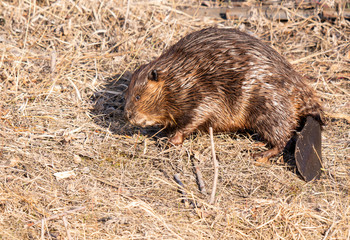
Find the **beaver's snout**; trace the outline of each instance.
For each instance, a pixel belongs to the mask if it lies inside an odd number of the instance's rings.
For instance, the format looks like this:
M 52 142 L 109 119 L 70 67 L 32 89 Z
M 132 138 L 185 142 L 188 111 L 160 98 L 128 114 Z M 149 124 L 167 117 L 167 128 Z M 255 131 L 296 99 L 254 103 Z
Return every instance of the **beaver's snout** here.
M 130 110 L 125 108 L 124 111 L 124 118 L 129 121 L 134 117 L 134 115 L 133 111 Z

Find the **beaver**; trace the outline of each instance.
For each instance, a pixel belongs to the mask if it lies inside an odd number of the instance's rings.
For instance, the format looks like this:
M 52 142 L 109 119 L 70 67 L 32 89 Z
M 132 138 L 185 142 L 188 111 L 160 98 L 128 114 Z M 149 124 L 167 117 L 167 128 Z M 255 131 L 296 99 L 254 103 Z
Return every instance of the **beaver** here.
M 188 135 L 197 130 L 206 132 L 211 126 L 214 132 L 230 132 L 240 130 L 248 130 L 256 132 L 262 138 L 268 142 L 271 148 L 262 153 L 260 157 L 266 160 L 280 153 L 297 129 L 307 116 L 311 116 L 322 125 L 322 106 L 314 91 L 300 74 L 294 70 L 290 63 L 271 47 L 254 37 L 236 29 L 227 29 L 211 27 L 191 33 L 183 38 L 163 52 L 159 57 L 147 64 L 140 66 L 133 74 L 125 96 L 125 115 L 131 124 L 143 127 L 158 125 L 164 125 L 171 133 L 170 143 L 181 144 Z

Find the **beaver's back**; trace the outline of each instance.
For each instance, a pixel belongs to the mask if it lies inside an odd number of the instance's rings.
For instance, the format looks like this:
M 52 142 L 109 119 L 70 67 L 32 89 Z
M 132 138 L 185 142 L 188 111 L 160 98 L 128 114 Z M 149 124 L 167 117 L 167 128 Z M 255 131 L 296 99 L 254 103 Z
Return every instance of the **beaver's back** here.
M 145 98 L 158 98 L 156 106 L 149 106 L 149 101 L 143 101 L 139 109 L 145 108 L 150 109 L 146 114 L 164 115 L 162 122 L 171 125 L 178 132 L 182 132 L 185 136 L 196 129 L 207 130 L 210 125 L 217 131 L 232 131 L 240 129 L 249 129 L 254 130 L 273 145 L 280 147 L 284 145 L 302 118 L 308 115 L 320 115 L 321 107 L 311 88 L 307 86 L 303 79 L 282 56 L 273 49 L 252 36 L 233 29 L 208 28 L 188 35 L 164 52 L 161 56 L 140 69 L 133 77 L 131 85 L 145 85 L 148 90 L 152 84 L 152 89 L 160 89 L 156 91 L 147 91 Z M 156 72 L 157 81 L 147 80 L 147 76 L 154 71 Z

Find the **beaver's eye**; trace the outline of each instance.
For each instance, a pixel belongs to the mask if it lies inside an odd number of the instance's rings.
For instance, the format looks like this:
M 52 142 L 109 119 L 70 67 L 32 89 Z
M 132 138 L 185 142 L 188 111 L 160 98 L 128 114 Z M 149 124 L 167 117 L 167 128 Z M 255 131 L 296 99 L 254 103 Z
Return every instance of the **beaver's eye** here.
M 140 95 L 136 95 L 135 98 L 137 102 L 140 98 Z

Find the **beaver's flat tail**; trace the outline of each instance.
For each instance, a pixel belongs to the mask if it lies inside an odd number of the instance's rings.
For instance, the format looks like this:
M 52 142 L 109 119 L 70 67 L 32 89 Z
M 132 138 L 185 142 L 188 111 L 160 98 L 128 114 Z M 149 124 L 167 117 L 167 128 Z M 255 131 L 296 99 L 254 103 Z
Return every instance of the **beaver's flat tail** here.
M 316 119 L 312 116 L 308 116 L 306 119 L 305 125 L 299 134 L 296 142 L 295 155 L 296 164 L 299 171 L 301 175 L 306 181 L 310 181 L 314 179 L 319 179 L 322 171 L 322 163 L 321 140 L 321 131 L 322 119 Z

